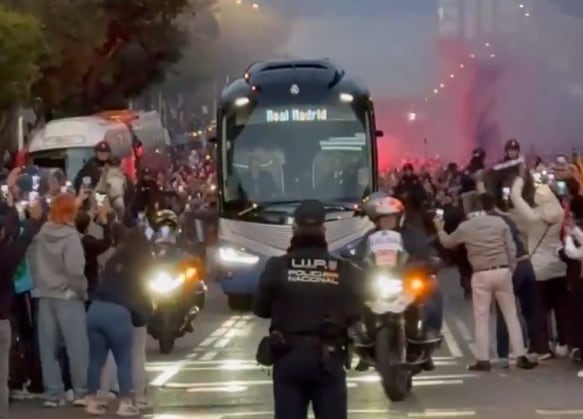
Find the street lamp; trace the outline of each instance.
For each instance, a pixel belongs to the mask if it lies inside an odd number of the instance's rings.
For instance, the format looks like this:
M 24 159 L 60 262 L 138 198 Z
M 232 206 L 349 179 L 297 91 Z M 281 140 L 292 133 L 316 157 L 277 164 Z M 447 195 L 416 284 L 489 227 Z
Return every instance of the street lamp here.
M 416 121 L 417 117 L 417 114 L 414 112 L 409 112 L 408 114 L 408 118 L 409 122 L 413 122 Z
M 253 9 L 259 9 L 259 5 L 257 3 L 253 3 L 252 6 Z

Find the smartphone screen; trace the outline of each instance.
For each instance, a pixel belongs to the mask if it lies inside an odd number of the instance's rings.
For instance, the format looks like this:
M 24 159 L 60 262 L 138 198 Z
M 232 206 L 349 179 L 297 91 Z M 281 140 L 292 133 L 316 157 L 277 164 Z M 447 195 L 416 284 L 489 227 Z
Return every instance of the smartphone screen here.
M 95 196 L 97 203 L 98 206 L 103 206 L 106 196 L 105 194 L 97 193 L 96 192 Z
M 503 199 L 506 200 L 508 200 L 510 197 L 510 188 L 508 187 L 504 187 L 502 190 Z
M 89 186 L 91 185 L 91 178 L 89 177 L 83 177 L 82 181 L 84 186 L 88 187 Z
M 567 189 L 566 184 L 564 181 L 558 181 L 557 184 L 558 195 L 564 195 L 567 193 Z
M 444 215 L 444 210 L 442 209 L 436 209 L 435 216 L 436 214 L 436 218 L 441 219 L 443 219 Z

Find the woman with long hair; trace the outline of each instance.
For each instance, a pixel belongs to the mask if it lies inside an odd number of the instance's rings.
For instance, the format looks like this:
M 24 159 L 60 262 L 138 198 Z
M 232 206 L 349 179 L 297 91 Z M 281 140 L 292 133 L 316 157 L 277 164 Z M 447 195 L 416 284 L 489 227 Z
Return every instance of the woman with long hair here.
M 86 409 L 89 414 L 106 414 L 105 402 L 98 398 L 102 370 L 106 361 L 108 350 L 112 352 L 117 368 L 120 403 L 116 414 L 120 416 L 134 416 L 140 413 L 132 398 L 134 386 L 133 379 L 132 351 L 134 331 L 134 326 L 143 325 L 152 308 L 143 279 L 150 265 L 152 257 L 149 241 L 141 230 L 136 228 L 128 231 L 124 236 L 116 251 L 107 262 L 99 284 L 96 289 L 87 316 L 87 326 L 89 338 L 90 358 L 88 373 L 88 388 L 89 396 Z

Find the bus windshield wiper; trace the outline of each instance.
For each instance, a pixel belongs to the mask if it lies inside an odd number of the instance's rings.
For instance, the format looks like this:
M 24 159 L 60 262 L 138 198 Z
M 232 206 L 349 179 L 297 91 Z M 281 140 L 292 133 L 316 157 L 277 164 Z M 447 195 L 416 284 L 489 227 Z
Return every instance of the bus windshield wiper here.
M 273 201 L 262 202 L 260 203 L 253 203 L 248 207 L 238 213 L 238 216 L 242 216 L 246 214 L 259 211 L 263 211 L 268 208 L 277 206 L 295 204 L 299 204 L 306 199 L 297 199 L 295 200 Z M 350 212 L 360 213 L 361 211 L 359 204 L 336 201 L 321 201 L 327 211 L 331 210 L 352 211 Z
M 258 203 L 253 203 L 248 207 L 238 213 L 238 217 L 252 212 L 263 211 L 268 208 L 274 206 L 286 205 L 293 204 L 298 204 L 302 202 L 302 200 L 286 200 L 282 201 L 269 201 Z

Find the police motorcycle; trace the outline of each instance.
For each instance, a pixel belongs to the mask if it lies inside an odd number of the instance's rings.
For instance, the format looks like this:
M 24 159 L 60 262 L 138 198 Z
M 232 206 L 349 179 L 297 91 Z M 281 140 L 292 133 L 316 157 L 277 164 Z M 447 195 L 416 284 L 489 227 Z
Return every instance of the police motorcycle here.
M 192 324 L 205 305 L 207 287 L 204 281 L 203 266 L 199 259 L 191 256 L 181 248 L 179 241 L 180 230 L 177 216 L 172 210 L 161 210 L 156 213 L 152 221 L 146 228 L 146 234 L 153 243 L 153 254 L 156 261 L 155 267 L 145 280 L 154 304 L 154 311 L 147 325 L 148 333 L 159 342 L 160 353 L 167 354 L 174 350 L 175 340 L 194 330 Z M 141 223 L 147 223 L 145 215 L 141 213 L 138 218 Z
M 420 309 L 435 283 L 436 279 L 429 266 L 433 261 L 425 263 L 407 263 L 408 256 L 404 250 L 403 241 L 400 233 L 393 230 L 399 225 L 397 220 L 393 226 L 385 226 L 379 223 L 377 230 L 368 236 L 363 267 L 366 273 L 364 291 L 366 311 L 363 321 L 354 335 L 354 351 L 365 364 L 376 367 L 379 374 L 384 392 L 391 401 L 403 401 L 412 389 L 412 377 L 420 372 L 433 369 L 431 354 L 441 342 L 441 336 L 433 336 L 428 333 L 423 322 Z M 390 215 L 401 215 L 405 211 L 402 203 L 396 199 L 384 196 L 373 197 L 365 205 L 371 207 L 379 217 Z

